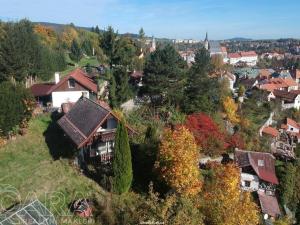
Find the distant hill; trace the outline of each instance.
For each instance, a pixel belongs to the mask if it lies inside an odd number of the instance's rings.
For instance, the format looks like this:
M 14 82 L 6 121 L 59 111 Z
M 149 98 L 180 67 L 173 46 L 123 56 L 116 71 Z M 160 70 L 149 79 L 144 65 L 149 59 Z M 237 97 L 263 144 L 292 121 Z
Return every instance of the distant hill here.
M 70 25 L 72 24 L 60 24 L 56 23 L 44 22 L 34 22 L 34 24 L 39 24 L 53 28 L 55 31 L 60 32 L 64 29 L 65 26 Z M 75 26 L 76 28 L 83 29 L 89 31 L 91 31 L 91 27 L 85 27 Z
M 229 41 L 250 41 L 254 39 L 239 37 L 234 37 L 236 38 L 226 39 Z
M 53 28 L 56 32 L 62 32 L 65 26 L 70 25 L 72 24 L 62 24 L 47 22 L 34 22 L 34 24 L 39 24 Z M 138 34 L 130 33 L 129 33 L 120 34 L 120 35 L 130 37 L 134 39 L 136 39 L 138 38 Z M 163 38 L 156 38 L 156 41 L 161 42 L 169 42 L 173 41 L 171 39 Z M 89 31 L 91 31 L 91 28 L 93 27 L 83 27 L 74 25 L 76 26 L 74 27 L 81 29 Z M 104 32 L 105 31 L 100 29 L 100 32 Z M 145 37 L 148 38 L 153 38 L 151 37 Z

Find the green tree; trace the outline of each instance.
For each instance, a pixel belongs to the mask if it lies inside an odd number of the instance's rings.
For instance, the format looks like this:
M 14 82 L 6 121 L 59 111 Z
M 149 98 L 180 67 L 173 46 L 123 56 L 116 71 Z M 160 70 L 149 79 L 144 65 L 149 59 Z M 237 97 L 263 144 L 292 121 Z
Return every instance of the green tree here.
M 69 57 L 70 55 L 70 59 L 76 62 L 79 62 L 82 57 L 82 51 L 77 41 L 74 39 L 72 42 Z
M 112 108 L 116 108 L 118 105 L 116 97 L 116 82 L 114 76 L 111 75 L 110 79 L 109 88 L 109 99 L 110 105 Z
M 116 89 L 115 93 L 117 106 L 118 106 L 128 100 L 132 96 L 132 92 L 129 85 L 129 77 L 126 68 L 121 66 L 122 67 L 118 67 L 113 70 L 113 74 L 116 84 Z
M 115 143 L 114 148 L 114 154 L 112 166 L 113 178 L 113 182 L 112 186 L 115 193 L 121 194 L 128 191 L 130 189 L 133 177 L 132 169 L 131 152 L 128 138 L 127 129 L 125 125 L 125 120 L 120 120 L 122 121 L 119 121 L 116 133 Z
M 208 77 L 208 73 L 211 67 L 210 62 L 210 58 L 209 54 L 207 50 L 202 48 L 197 51 L 195 58 L 195 62 L 190 69 L 188 74 L 187 85 L 185 91 L 185 99 L 183 103 L 184 111 L 187 113 L 201 112 L 205 112 L 209 114 L 215 112 L 219 106 L 220 100 L 219 82 L 215 79 Z
M 154 52 L 150 54 L 146 61 L 144 71 L 144 82 L 143 93 L 150 96 L 152 103 L 159 105 L 167 104 L 175 106 L 179 105 L 183 98 L 183 90 L 184 90 L 187 65 L 185 61 L 182 59 L 173 46 L 169 45 L 162 49 L 158 49 Z
M 98 26 L 97 24 L 94 31 L 96 32 L 94 33 L 100 34 L 100 30 Z
M 114 54 L 112 58 L 111 57 L 112 64 L 114 64 L 116 66 L 123 66 L 127 68 L 132 69 L 133 65 L 133 60 L 136 55 L 136 47 L 135 47 L 133 42 L 132 39 L 131 39 L 127 37 L 121 37 L 117 40 L 116 44 Z
M 27 89 L 22 85 L 18 83 L 14 84 L 9 81 L 0 83 L 0 135 L 7 136 L 16 126 L 26 125 L 27 121 L 30 119 L 33 108 L 32 101 L 33 103 L 33 98 L 31 94 L 28 89 Z
M 100 46 L 103 50 L 105 55 L 108 57 L 110 66 L 112 67 L 113 61 L 112 61 L 114 54 L 116 46 L 117 32 L 116 34 L 114 30 L 110 25 L 104 33 L 103 33 Z
M 297 161 L 293 163 L 290 162 L 283 165 L 276 167 L 280 182 L 279 187 L 281 203 L 286 205 L 292 210 L 296 210 L 298 204 L 299 206 L 300 202 L 300 191 L 299 193 L 300 187 L 300 163 Z
M 91 41 L 89 39 L 85 39 L 82 43 L 81 48 L 86 55 L 91 56 L 92 56 L 93 52 L 93 49 Z
M 0 81 L 8 80 L 12 79 L 18 81 L 24 81 L 26 77 L 35 73 L 36 64 L 38 60 L 38 54 L 40 50 L 40 44 L 37 36 L 33 30 L 33 26 L 31 22 L 27 20 L 22 20 L 17 23 L 7 23 L 3 25 L 4 34 L 2 36 L 0 40 Z

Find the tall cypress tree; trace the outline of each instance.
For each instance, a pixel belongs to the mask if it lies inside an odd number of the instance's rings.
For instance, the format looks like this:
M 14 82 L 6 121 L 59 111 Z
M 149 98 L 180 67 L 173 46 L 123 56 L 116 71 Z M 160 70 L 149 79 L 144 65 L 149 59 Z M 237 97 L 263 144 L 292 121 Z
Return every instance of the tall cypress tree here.
M 112 166 L 113 176 L 113 182 L 112 186 L 115 193 L 121 194 L 128 191 L 130 188 L 132 182 L 133 176 L 132 167 L 131 154 L 128 137 L 127 131 L 124 120 L 121 120 L 118 124 L 115 141 L 114 154 Z

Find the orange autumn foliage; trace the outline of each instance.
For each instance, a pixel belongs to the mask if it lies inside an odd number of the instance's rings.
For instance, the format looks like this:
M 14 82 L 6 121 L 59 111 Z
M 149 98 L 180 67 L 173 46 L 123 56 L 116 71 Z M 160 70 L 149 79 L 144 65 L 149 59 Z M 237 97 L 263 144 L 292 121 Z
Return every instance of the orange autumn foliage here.
M 55 32 L 52 28 L 38 24 L 34 26 L 34 32 L 38 34 L 42 39 L 42 43 L 43 41 L 45 45 L 54 45 L 57 41 L 57 37 Z
M 161 176 L 171 188 L 173 188 L 177 193 L 189 196 L 195 195 L 201 191 L 202 183 L 200 179 L 200 172 L 198 167 L 199 153 L 195 140 L 193 136 L 187 128 L 180 126 L 173 131 L 170 129 L 166 129 L 164 132 L 159 151 L 157 160 L 155 166 L 158 170 Z
M 213 176 L 210 183 L 205 187 L 204 194 L 204 198 L 203 211 L 206 217 L 206 223 L 212 225 L 255 225 L 259 223 L 259 211 L 257 206 L 253 200 L 249 192 L 242 192 L 240 189 L 240 172 L 236 165 L 232 164 L 223 165 L 215 163 L 211 163 L 209 166 L 213 172 Z

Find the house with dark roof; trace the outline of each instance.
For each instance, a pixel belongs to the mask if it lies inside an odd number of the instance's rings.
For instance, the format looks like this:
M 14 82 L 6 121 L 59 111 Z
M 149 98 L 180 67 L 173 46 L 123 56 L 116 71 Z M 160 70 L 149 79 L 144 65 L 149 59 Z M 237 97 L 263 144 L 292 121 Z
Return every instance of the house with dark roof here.
M 59 74 L 55 73 L 55 83 L 49 83 L 35 84 L 30 88 L 34 96 L 38 102 L 44 105 L 50 103 L 53 108 L 59 108 L 64 103 L 74 103 L 82 96 L 93 99 L 97 99 L 98 89 L 98 85 L 84 72 L 78 68 L 60 80 Z
M 93 158 L 102 163 L 110 162 L 112 155 L 116 130 L 119 119 L 108 107 L 105 107 L 101 104 L 85 97 L 81 97 L 77 102 L 63 117 L 58 120 L 58 124 L 64 132 L 71 140 L 75 148 L 78 149 L 78 154 L 77 159 L 79 165 L 83 165 L 88 158 Z M 128 125 L 127 128 L 129 135 L 133 134 L 134 132 Z
M 282 109 L 289 109 L 291 108 L 300 109 L 300 90 L 294 90 L 290 91 L 284 90 L 274 90 L 268 95 L 268 99 L 269 101 L 272 100 L 277 99 L 281 101 L 281 105 Z
M 257 152 L 247 151 L 236 149 L 235 152 L 235 161 L 239 167 L 241 171 L 241 189 L 248 191 L 259 191 L 257 190 L 271 191 L 274 189 L 274 185 L 278 185 L 278 181 L 275 170 L 275 158 L 272 154 L 263 152 Z

